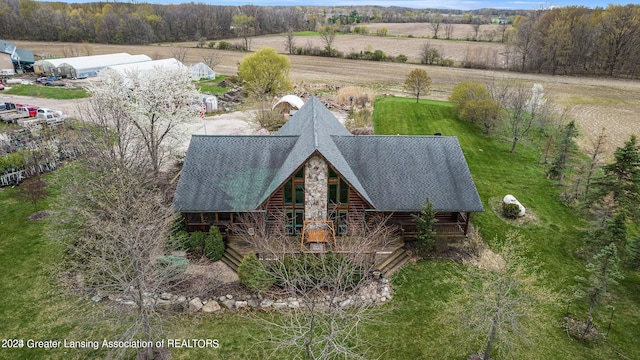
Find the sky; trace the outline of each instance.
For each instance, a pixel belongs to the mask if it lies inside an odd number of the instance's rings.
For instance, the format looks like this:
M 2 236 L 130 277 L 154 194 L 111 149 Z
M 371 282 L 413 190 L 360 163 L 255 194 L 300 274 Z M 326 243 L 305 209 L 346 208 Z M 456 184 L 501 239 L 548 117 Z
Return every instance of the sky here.
M 193 2 L 214 5 L 246 5 L 250 4 L 261 6 L 355 6 L 374 5 L 386 7 L 393 6 L 405 7 L 417 9 L 431 8 L 442 9 L 470 10 L 486 8 L 505 9 L 541 9 L 553 6 L 583 6 L 591 8 L 600 7 L 606 8 L 610 3 L 623 5 L 636 3 L 640 1 L 616 0 L 554 0 L 546 1 L 524 0 L 499 0 L 495 1 L 481 0 L 386 0 L 327 0 L 323 1 L 287 0 L 115 0 L 119 2 L 157 3 L 162 4 L 173 4 Z M 93 2 L 98 0 L 62 0 L 71 3 Z

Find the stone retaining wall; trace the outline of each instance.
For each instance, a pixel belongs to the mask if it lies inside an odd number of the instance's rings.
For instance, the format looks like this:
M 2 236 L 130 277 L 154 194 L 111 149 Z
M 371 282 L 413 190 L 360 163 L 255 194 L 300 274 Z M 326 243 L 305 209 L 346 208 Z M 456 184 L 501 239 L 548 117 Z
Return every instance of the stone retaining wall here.
M 208 313 L 226 310 L 231 311 L 238 311 L 244 309 L 252 309 L 268 311 L 304 308 L 307 304 L 301 299 L 296 297 L 274 298 L 259 296 L 252 294 L 247 294 L 236 296 L 230 295 L 222 296 L 216 299 L 209 299 L 203 300 L 198 297 L 193 298 L 167 293 L 163 293 L 158 296 L 145 295 L 144 303 L 150 305 L 154 303 L 158 309 L 175 312 L 187 312 L 194 313 L 201 312 Z M 382 278 L 378 280 L 373 280 L 364 285 L 357 294 L 348 295 L 342 298 L 335 298 L 327 297 L 323 299 L 315 299 L 315 305 L 347 307 L 357 305 L 372 305 L 385 303 L 392 299 L 391 290 L 387 279 Z M 108 299 L 114 302 L 130 306 L 136 306 L 135 302 L 125 296 L 109 295 Z M 92 300 L 99 301 L 103 299 L 96 295 Z

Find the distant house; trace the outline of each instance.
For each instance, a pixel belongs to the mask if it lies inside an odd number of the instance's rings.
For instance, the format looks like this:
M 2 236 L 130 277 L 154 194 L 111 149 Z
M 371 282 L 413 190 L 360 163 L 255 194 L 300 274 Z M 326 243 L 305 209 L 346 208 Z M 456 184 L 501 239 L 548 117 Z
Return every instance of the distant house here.
M 21 49 L 17 48 L 16 44 L 4 40 L 0 40 L 0 75 L 14 75 L 18 70 L 24 72 L 32 68 L 35 61 L 33 51 Z
M 349 227 L 377 214 L 387 214 L 390 222 L 399 226 L 403 241 L 410 241 L 416 233 L 412 215 L 419 212 L 428 196 L 437 212 L 437 232 L 465 236 L 472 212 L 484 210 L 457 138 L 444 136 L 354 136 L 314 96 L 275 135 L 257 136 L 192 136 L 173 202 L 175 210 L 183 214 L 187 231 L 206 231 L 212 226 L 217 226 L 232 240 L 235 229 L 247 220 L 247 214 L 258 213 L 265 215 L 268 229 L 283 229 L 292 237 L 302 237 L 303 252 L 305 241 L 313 242 L 306 232 L 310 224 L 324 223 L 338 237 L 348 234 Z M 324 245 L 312 248 L 317 251 L 332 250 Z

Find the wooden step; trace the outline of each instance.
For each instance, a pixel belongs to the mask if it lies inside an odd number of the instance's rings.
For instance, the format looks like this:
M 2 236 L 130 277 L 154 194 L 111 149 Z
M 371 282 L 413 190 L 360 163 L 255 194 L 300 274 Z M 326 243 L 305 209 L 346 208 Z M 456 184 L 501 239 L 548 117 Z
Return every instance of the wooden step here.
M 230 247 L 226 247 L 225 251 L 221 260 L 235 271 L 237 271 L 238 268 L 242 260 L 242 256 L 236 251 Z
M 236 272 L 237 272 L 238 268 L 238 264 L 237 266 L 233 261 L 229 260 L 229 258 L 223 256 L 221 259 L 221 261 L 227 265 Z
M 394 267 L 399 263 L 403 261 L 406 258 L 408 258 L 408 256 L 405 251 L 405 253 L 402 253 L 398 254 L 389 262 L 382 268 L 380 270 L 383 274 L 390 269 Z
M 387 267 L 390 263 L 394 261 L 396 257 L 400 256 L 404 253 L 406 256 L 406 251 L 402 248 L 400 247 L 390 254 L 385 258 L 381 259 L 381 261 L 376 263 L 374 267 L 376 269 L 382 271 L 383 268 Z
M 398 257 L 397 261 L 394 266 L 389 268 L 384 271 L 382 271 L 383 276 L 388 279 L 389 278 L 397 271 L 401 269 L 410 259 L 410 258 L 405 252 L 405 256 L 399 257 Z

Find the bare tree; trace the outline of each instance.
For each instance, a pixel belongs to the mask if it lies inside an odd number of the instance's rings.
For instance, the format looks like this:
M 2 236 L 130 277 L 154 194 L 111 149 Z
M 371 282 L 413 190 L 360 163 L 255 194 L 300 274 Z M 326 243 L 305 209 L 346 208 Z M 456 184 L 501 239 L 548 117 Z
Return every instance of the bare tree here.
M 293 29 L 289 28 L 286 33 L 285 36 L 285 51 L 286 51 L 290 54 L 294 54 L 295 52 L 296 47 L 295 40 L 295 33 Z
M 80 48 L 76 45 L 64 45 L 62 49 L 62 50 L 64 57 L 76 57 L 80 55 Z
M 212 69 L 216 68 L 215 67 L 221 63 L 223 57 L 222 56 L 221 52 L 215 51 L 217 50 L 210 50 L 203 55 L 203 62 Z
M 521 244 L 526 243 L 520 234 L 511 231 L 506 237 L 498 256 L 491 261 L 480 262 L 481 266 L 469 266 L 461 273 L 451 274 L 445 282 L 455 285 L 462 284 L 447 301 L 439 304 L 443 310 L 439 318 L 441 322 L 450 326 L 452 322 L 456 325 L 454 331 L 467 341 L 472 338 L 482 343 L 483 359 L 491 359 L 491 353 L 495 349 L 502 353 L 502 357 L 507 358 L 506 354 L 513 348 L 517 340 L 527 340 L 527 335 L 534 326 L 543 327 L 550 325 L 541 321 L 539 306 L 545 304 L 555 304 L 558 300 L 558 296 L 539 285 L 542 274 L 538 266 L 525 256 Z
M 247 51 L 250 50 L 251 44 L 251 37 L 255 36 L 256 32 L 255 25 L 256 19 L 253 17 L 245 15 L 237 15 L 233 17 L 233 27 L 235 34 L 243 39 L 243 50 Z
M 608 142 L 605 128 L 603 128 L 601 132 L 597 137 L 591 141 L 591 148 L 587 152 L 589 156 L 589 161 L 586 179 L 584 198 L 586 199 L 588 198 L 592 179 L 597 169 L 601 166 L 603 161 L 602 156 L 606 149 Z
M 331 54 L 332 49 L 332 45 L 335 39 L 335 37 L 338 31 L 338 27 L 336 26 L 332 26 L 328 25 L 321 28 L 320 27 L 319 33 L 326 46 L 327 52 L 328 50 Z
M 48 193 L 46 188 L 48 183 L 39 177 L 35 177 L 26 181 L 19 187 L 22 197 L 33 204 L 36 212 L 38 209 L 38 203 L 42 200 L 46 198 Z
M 93 46 L 88 43 L 87 41 L 83 41 L 82 43 L 82 47 L 85 55 L 88 56 L 94 55 L 94 50 Z
M 163 195 L 153 184 L 146 182 L 137 172 L 111 164 L 105 163 L 103 159 L 93 158 L 88 161 L 82 171 L 75 172 L 73 177 L 65 177 L 65 183 L 60 184 L 67 194 L 57 206 L 56 225 L 50 235 L 57 240 L 62 240 L 68 248 L 65 265 L 69 275 L 79 279 L 78 286 L 90 294 L 107 294 L 123 300 L 105 308 L 110 312 L 109 320 L 116 320 L 121 341 L 144 340 L 140 355 L 147 359 L 152 359 L 160 349 L 154 348 L 153 341 L 167 334 L 162 334 L 162 318 L 159 314 L 155 299 L 161 293 L 169 290 L 179 279 L 183 269 L 170 262 L 162 262 L 168 233 L 176 215 L 164 200 Z M 125 349 L 116 350 L 111 356 L 121 358 Z
M 472 21 L 471 25 L 474 33 L 473 38 L 474 41 L 478 41 L 479 39 L 479 31 L 482 24 L 481 20 L 478 18 L 473 18 Z
M 433 38 L 436 39 L 438 38 L 438 33 L 443 22 L 443 19 L 442 14 L 438 13 L 432 15 L 430 21 L 429 26 L 433 33 Z
M 450 39 L 452 38 L 455 26 L 453 22 L 451 20 L 445 19 L 443 22 L 443 29 L 445 33 L 445 37 L 446 39 Z
M 176 59 L 181 62 L 185 62 L 184 61 L 188 53 L 188 49 L 183 47 L 176 47 L 172 49 L 172 56 Z
M 512 138 L 512 146 L 510 152 L 514 154 L 518 141 L 527 136 L 534 124 L 544 124 L 549 116 L 550 110 L 547 104 L 547 100 L 544 96 L 543 87 L 539 84 L 535 84 L 530 88 L 526 85 L 522 83 L 513 85 L 506 82 L 499 84 L 494 81 L 489 87 L 493 99 L 501 105 L 506 118 L 506 123 Z
M 328 245 L 334 252 L 301 253 L 300 241 L 292 242 L 284 226 L 286 218 L 283 214 L 270 214 L 270 220 L 268 230 L 263 214 L 253 214 L 250 221 L 246 221 L 244 228 L 251 231 L 238 229 L 236 233 L 245 234 L 244 238 L 256 246 L 258 255 L 267 265 L 267 271 L 278 286 L 273 296 L 297 299 L 298 305 L 279 313 L 256 317 L 256 321 L 270 334 L 268 342 L 273 346 L 275 352 L 285 349 L 296 357 L 308 359 L 333 358 L 366 359 L 366 342 L 359 335 L 359 328 L 365 324 L 375 322 L 383 310 L 371 303 L 353 300 L 351 295 L 360 294 L 367 288 L 375 285 L 365 276 L 374 268 L 374 247 L 384 247 L 395 236 L 394 228 L 387 225 L 385 217 L 376 217 L 363 226 L 363 219 L 350 219 L 345 237 L 338 237 L 335 245 Z

